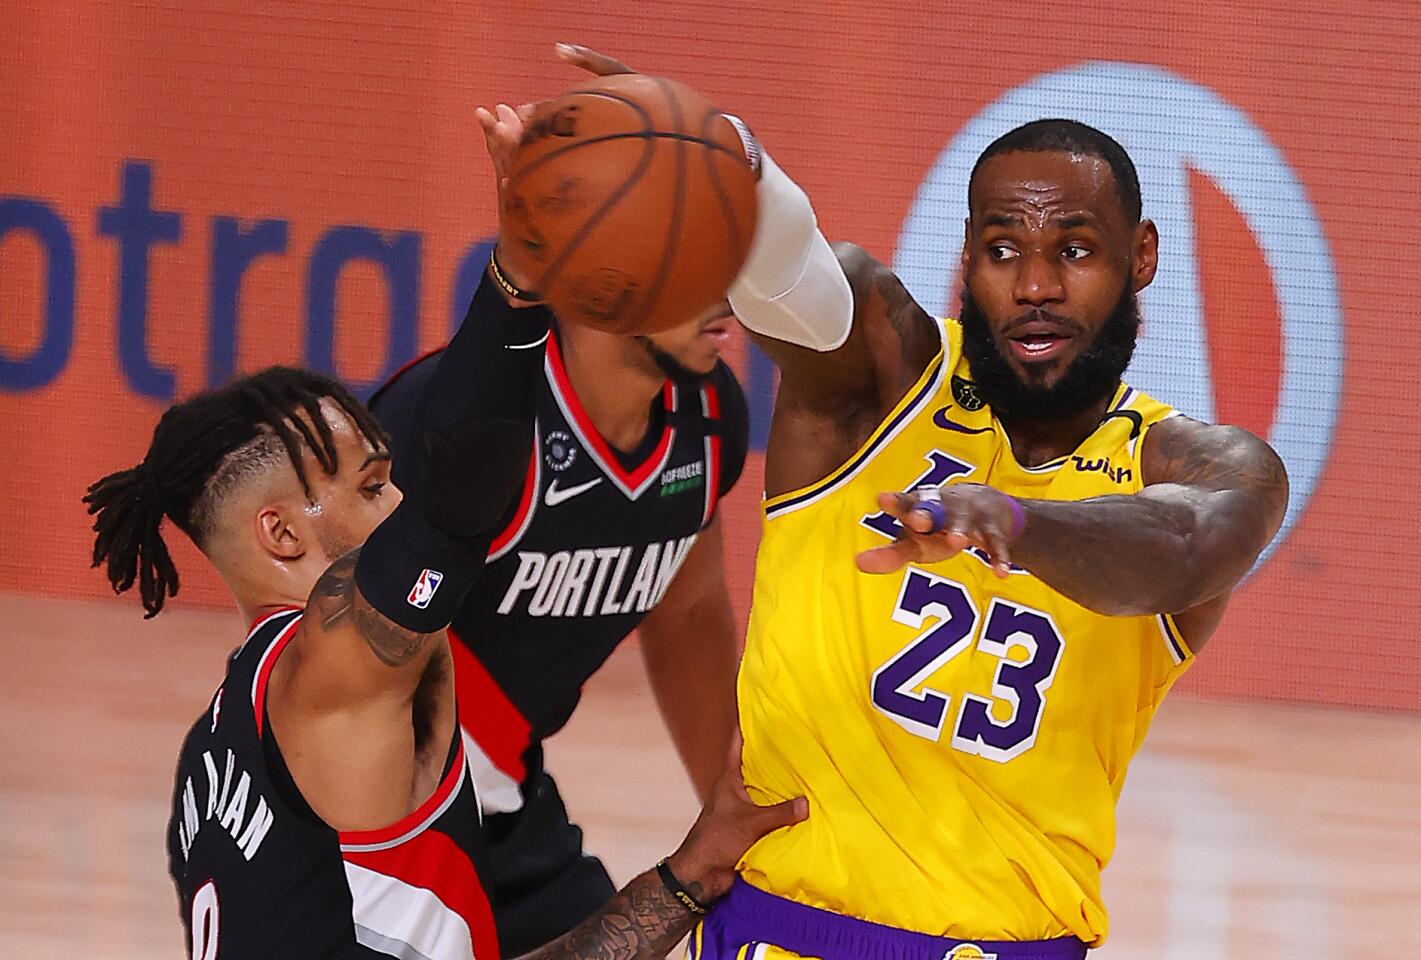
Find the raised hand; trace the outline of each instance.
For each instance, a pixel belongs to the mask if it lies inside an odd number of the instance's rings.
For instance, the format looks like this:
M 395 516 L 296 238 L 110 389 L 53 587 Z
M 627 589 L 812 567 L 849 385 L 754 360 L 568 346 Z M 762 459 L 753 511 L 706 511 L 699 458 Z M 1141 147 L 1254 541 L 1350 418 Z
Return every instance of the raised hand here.
M 596 52 L 585 46 L 558 42 L 555 47 L 556 55 L 568 64 L 598 76 L 606 76 L 624 74 L 633 74 L 637 72 L 619 61 Z
M 904 532 L 894 543 L 860 552 L 857 557 L 858 568 L 866 573 L 883 574 L 895 572 L 908 563 L 932 563 L 946 559 L 973 545 L 988 553 L 995 573 L 1000 577 L 1007 577 L 1011 566 L 1009 547 L 1021 534 L 1025 520 L 1020 505 L 1012 498 L 989 486 L 978 484 L 958 483 L 943 487 L 927 487 L 908 493 L 882 493 L 878 499 L 879 507 L 902 524 Z
M 498 103 L 491 109 L 480 106 L 475 111 L 475 116 L 484 132 L 487 149 L 491 159 L 500 190 L 505 186 L 515 151 L 521 142 L 524 130 L 535 108 L 535 104 L 525 104 L 516 108 L 504 103 Z
M 482 106 L 476 107 L 475 116 L 484 133 L 487 150 L 493 165 L 498 196 L 499 222 L 499 254 L 500 266 L 511 282 L 523 289 L 532 289 L 535 272 L 527 246 L 537 244 L 541 239 L 531 235 L 525 217 L 518 217 L 514 208 L 516 201 L 509 187 L 509 175 L 513 159 L 536 105 L 524 104 L 516 108 L 504 103 L 498 103 L 491 109 Z

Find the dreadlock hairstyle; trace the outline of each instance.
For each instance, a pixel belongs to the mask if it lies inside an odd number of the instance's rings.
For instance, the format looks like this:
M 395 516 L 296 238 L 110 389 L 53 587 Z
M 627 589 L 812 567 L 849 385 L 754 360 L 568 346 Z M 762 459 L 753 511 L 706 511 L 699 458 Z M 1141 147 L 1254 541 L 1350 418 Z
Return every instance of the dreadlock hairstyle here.
M 144 460 L 135 467 L 113 473 L 90 485 L 83 500 L 94 519 L 93 567 L 103 566 L 115 593 L 122 593 L 138 582 L 146 619 L 155 616 L 179 589 L 179 578 L 159 528 L 166 515 L 201 548 L 213 529 L 213 488 L 230 489 L 235 480 L 275 461 L 284 452 L 308 496 L 311 492 L 302 453 L 309 450 L 327 476 L 338 472 L 337 452 L 329 424 L 320 407 L 323 400 L 335 402 L 376 449 L 388 447 L 384 433 L 368 410 L 335 380 L 308 371 L 285 367 L 272 367 L 168 408 L 158 423 Z
M 991 143 L 976 160 L 969 178 L 969 192 L 979 170 L 986 161 L 1000 154 L 1015 153 L 1063 152 L 1100 158 L 1111 168 L 1117 191 L 1127 220 L 1132 224 L 1139 222 L 1142 210 L 1141 192 L 1136 168 L 1125 149 L 1113 138 L 1097 129 L 1075 120 L 1065 119 L 1039 119 L 1022 125 L 1004 134 Z

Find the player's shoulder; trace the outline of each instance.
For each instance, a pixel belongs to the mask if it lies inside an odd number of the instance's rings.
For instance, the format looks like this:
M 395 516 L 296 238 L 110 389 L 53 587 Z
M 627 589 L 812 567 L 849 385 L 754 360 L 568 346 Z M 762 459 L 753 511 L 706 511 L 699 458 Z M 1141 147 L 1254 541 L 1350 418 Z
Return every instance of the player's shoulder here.
M 1287 481 L 1286 469 L 1279 456 L 1268 443 L 1242 427 L 1203 422 L 1183 415 L 1174 415 L 1155 423 L 1145 435 L 1141 458 L 1143 478 L 1147 484 L 1176 483 L 1219 488 L 1244 486 L 1278 488 L 1286 497 Z
M 373 392 L 366 404 L 388 432 L 392 432 L 385 419 L 393 413 L 411 406 L 421 393 L 445 348 L 441 346 L 417 357 L 403 365 Z

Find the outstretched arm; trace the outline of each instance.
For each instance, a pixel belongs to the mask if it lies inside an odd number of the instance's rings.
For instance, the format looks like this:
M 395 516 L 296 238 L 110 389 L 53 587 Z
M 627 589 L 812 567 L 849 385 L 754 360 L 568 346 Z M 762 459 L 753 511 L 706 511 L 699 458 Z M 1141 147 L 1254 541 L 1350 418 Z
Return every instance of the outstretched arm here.
M 1075 504 L 1044 501 L 1023 501 L 1028 531 L 1012 548 L 1015 559 L 1060 592 L 1099 612 L 1117 615 L 1179 613 L 1228 594 L 1251 567 L 1280 526 L 1287 503 L 1288 483 L 1282 462 L 1268 445 L 1241 428 L 1208 425 L 1179 418 L 1155 425 L 1146 436 L 1142 467 L 1148 485 L 1136 496 L 1106 496 Z
M 1122 616 L 1188 612 L 1225 600 L 1279 529 L 1288 501 L 1288 481 L 1282 462 L 1267 444 L 1240 428 L 1208 425 L 1180 417 L 1158 423 L 1145 435 L 1141 461 L 1146 487 L 1136 495 L 1112 495 L 1071 502 L 1009 498 L 992 488 L 976 484 L 952 484 L 933 494 L 884 494 L 879 502 L 910 531 L 899 541 L 859 554 L 859 567 L 867 572 L 887 574 L 910 562 L 933 563 L 972 545 L 986 551 L 1003 577 L 1013 561 L 1071 599 L 1102 614 Z M 924 496 L 936 496 L 944 507 L 941 524 L 921 504 Z M 1196 651 L 1207 636 L 1189 636 Z

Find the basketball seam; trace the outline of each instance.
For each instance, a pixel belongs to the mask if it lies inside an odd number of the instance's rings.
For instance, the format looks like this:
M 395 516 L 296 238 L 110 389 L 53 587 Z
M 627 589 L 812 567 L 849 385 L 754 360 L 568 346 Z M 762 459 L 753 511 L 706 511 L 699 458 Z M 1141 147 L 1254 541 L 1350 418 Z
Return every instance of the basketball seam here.
M 696 143 L 710 150 L 723 153 L 735 159 L 742 159 L 744 154 L 738 155 L 733 151 L 714 141 L 688 134 L 650 130 L 639 132 L 626 132 L 604 135 L 561 147 L 544 155 L 517 173 L 516 177 L 510 179 L 510 187 L 519 180 L 549 161 L 579 149 L 602 143 L 625 139 L 657 140 L 661 139 Z
M 644 175 L 649 167 L 655 150 L 655 140 L 645 138 L 646 147 L 637 167 L 622 185 L 607 198 L 599 208 L 578 229 L 561 250 L 557 259 L 544 272 L 538 282 L 538 286 L 545 291 L 549 288 L 571 256 L 592 231 L 629 192 Z M 539 163 L 548 158 L 539 158 Z M 646 115 L 646 123 L 651 119 Z
M 677 137 L 675 163 L 675 184 L 672 195 L 671 215 L 668 219 L 667 237 L 663 244 L 663 252 L 655 278 L 639 310 L 625 324 L 632 329 L 651 315 L 665 285 L 666 278 L 675 262 L 684 210 L 686 169 L 685 142 Z M 673 122 L 678 129 L 685 127 L 679 101 L 666 81 L 658 78 L 656 82 L 667 102 Z
M 707 175 L 712 187 L 721 203 L 724 223 L 733 249 L 740 249 L 741 228 L 728 192 L 715 166 L 713 153 L 702 154 L 705 163 Z M 715 119 L 723 115 L 712 108 L 703 119 L 701 134 L 707 134 Z

